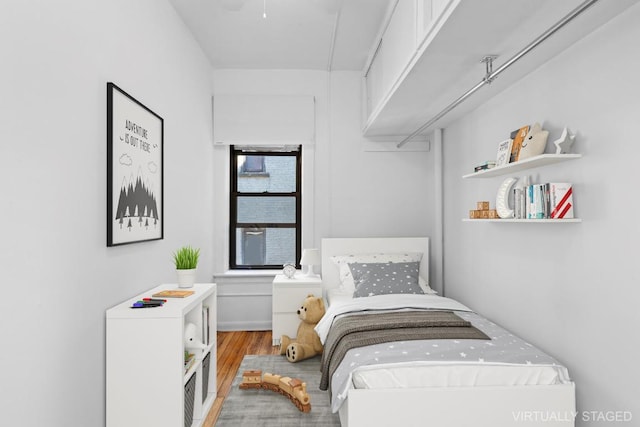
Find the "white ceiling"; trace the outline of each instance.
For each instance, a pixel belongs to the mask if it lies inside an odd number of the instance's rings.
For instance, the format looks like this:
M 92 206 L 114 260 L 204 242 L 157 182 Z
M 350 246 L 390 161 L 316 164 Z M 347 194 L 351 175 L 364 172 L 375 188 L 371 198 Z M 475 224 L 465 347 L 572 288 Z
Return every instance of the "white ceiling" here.
M 344 70 L 362 70 L 383 20 L 393 0 L 169 0 L 199 43 L 214 68 Z
M 214 68 L 265 69 L 354 70 L 362 71 L 382 24 L 396 0 L 169 0 L 199 43 Z M 408 135 L 480 81 L 485 73 L 484 65 L 478 61 L 486 54 L 498 54 L 494 70 L 555 24 L 585 0 L 468 0 L 460 3 L 408 73 L 363 128 L 366 136 Z M 519 61 L 489 86 L 484 88 L 436 123 L 442 127 L 473 109 L 587 35 L 612 18 L 640 0 L 604 0 L 598 2 Z

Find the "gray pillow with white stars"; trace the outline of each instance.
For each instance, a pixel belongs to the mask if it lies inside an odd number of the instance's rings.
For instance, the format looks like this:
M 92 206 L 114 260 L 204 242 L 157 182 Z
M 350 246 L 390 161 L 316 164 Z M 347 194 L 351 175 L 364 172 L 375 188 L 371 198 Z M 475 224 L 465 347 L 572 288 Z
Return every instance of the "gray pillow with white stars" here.
M 419 262 L 388 262 L 386 263 L 350 263 L 349 267 L 353 276 L 355 285 L 354 298 L 388 294 L 425 294 L 418 283 L 419 277 Z

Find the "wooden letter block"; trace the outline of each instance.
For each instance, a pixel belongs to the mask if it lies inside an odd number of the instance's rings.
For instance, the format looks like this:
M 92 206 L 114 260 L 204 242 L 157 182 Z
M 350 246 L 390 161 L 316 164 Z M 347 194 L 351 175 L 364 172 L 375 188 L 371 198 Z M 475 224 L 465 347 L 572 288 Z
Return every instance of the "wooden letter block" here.
M 487 201 L 481 201 L 477 202 L 477 210 L 479 210 L 484 211 L 489 210 L 489 202 Z

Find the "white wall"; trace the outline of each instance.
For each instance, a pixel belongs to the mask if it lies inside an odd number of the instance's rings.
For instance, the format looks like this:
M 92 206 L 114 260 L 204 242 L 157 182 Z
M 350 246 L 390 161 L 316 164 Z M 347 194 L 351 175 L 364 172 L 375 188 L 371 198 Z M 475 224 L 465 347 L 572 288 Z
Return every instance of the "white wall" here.
M 433 202 L 432 152 L 364 152 L 361 131 L 361 85 L 360 72 L 332 72 L 292 70 L 214 70 L 214 93 L 265 94 L 312 95 L 316 98 L 316 143 L 303 146 L 303 247 L 319 247 L 322 237 L 403 236 L 427 236 L 431 234 L 434 214 Z M 228 148 L 216 146 L 214 150 L 215 236 L 224 236 L 215 240 L 215 269 L 221 303 L 219 325 L 220 329 L 269 329 L 271 319 L 270 284 L 274 274 L 227 274 L 228 198 L 229 174 Z
M 634 426 L 640 417 L 635 381 L 640 377 L 636 354 L 640 338 L 635 328 L 640 322 L 640 313 L 637 309 L 640 292 L 635 243 L 640 237 L 636 214 L 640 207 L 635 188 L 636 156 L 640 156 L 636 127 L 640 110 L 637 77 L 640 73 L 640 57 L 632 53 L 640 37 L 640 5 L 636 5 L 487 103 L 446 129 L 444 138 L 445 248 L 445 279 L 447 296 L 458 299 L 553 355 L 566 365 L 576 383 L 580 426 L 611 425 L 608 421 L 593 421 L 592 411 L 631 411 Z M 473 166 L 495 156 L 498 143 L 506 138 L 511 130 L 536 121 L 544 121 L 544 127 L 551 130 L 549 141 L 556 140 L 565 124 L 578 133 L 574 151 L 583 154 L 583 159 L 534 170 L 530 174 L 536 182 L 565 181 L 574 182 L 575 213 L 584 220 L 578 224 L 506 224 L 461 222 L 478 200 L 491 200 L 493 206 L 497 188 L 504 178 L 464 180 L 460 177 L 472 171 Z M 555 151 L 550 141 L 548 151 Z
M 158 283 L 175 281 L 170 255 L 178 246 L 189 243 L 202 249 L 203 258 L 197 278 L 208 282 L 212 275 L 212 157 L 210 109 L 211 77 L 208 62 L 168 2 L 155 0 L 61 1 L 11 0 L 3 2 L 0 18 L 0 50 L 3 64 L 0 68 L 0 179 L 2 202 L 0 213 L 0 251 L 3 291 L 0 307 L 2 354 L 0 358 L 0 426 L 104 426 L 105 350 L 105 309 Z M 112 81 L 164 118 L 165 240 L 106 248 L 106 81 Z
M 433 157 L 430 151 L 365 151 L 365 139 L 362 135 L 360 118 L 362 105 L 360 72 L 332 72 L 331 77 L 331 94 L 330 105 L 331 127 L 330 164 L 318 165 L 319 177 L 328 180 L 327 198 L 319 202 L 328 204 L 330 214 L 325 225 L 326 234 L 321 237 L 390 237 L 431 236 L 433 219 Z

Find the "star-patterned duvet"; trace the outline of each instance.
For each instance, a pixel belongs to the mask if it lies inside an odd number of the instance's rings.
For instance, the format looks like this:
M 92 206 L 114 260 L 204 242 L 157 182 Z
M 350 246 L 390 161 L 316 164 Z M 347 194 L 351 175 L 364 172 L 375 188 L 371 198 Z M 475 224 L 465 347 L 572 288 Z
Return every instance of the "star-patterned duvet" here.
M 454 300 L 433 295 L 406 295 L 383 295 L 353 299 L 331 305 L 315 329 L 324 343 L 333 320 L 338 316 L 356 315 L 379 310 L 452 310 L 459 316 L 489 336 L 492 340 L 458 339 L 445 339 L 393 342 L 367 346 L 348 351 L 331 380 L 332 411 L 337 412 L 344 401 L 350 388 L 435 387 L 458 386 L 523 385 L 565 383 L 570 381 L 567 369 L 550 356 Z

